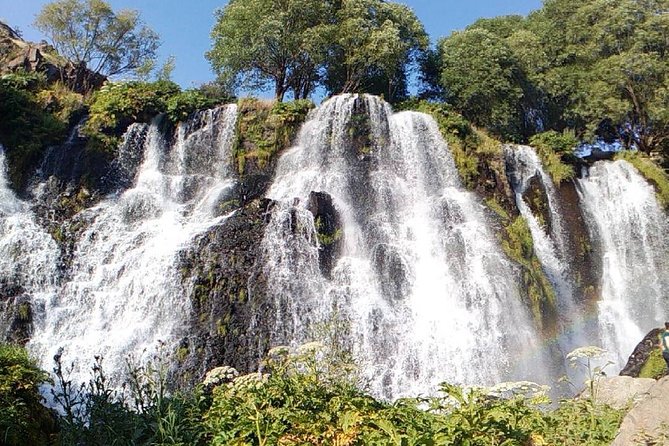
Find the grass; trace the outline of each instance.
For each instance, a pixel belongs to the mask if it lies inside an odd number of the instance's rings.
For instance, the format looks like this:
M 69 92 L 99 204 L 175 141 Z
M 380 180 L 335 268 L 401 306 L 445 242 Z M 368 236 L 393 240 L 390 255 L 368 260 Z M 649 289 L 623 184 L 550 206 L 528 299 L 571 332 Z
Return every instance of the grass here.
M 238 108 L 237 139 L 234 152 L 240 175 L 246 174 L 250 164 L 262 169 L 283 149 L 289 146 L 307 115 L 314 105 L 311 101 L 305 100 L 278 103 L 251 98 L 239 100 Z

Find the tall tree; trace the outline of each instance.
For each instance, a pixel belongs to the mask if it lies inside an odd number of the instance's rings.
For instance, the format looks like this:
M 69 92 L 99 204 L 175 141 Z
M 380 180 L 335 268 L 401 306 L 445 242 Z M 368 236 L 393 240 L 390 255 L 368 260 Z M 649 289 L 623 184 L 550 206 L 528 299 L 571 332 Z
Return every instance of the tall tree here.
M 445 93 L 445 99 L 471 121 L 509 139 L 518 139 L 522 133 L 522 123 L 523 119 L 521 105 L 524 93 L 521 82 L 522 74 L 518 63 L 511 49 L 503 39 L 484 29 L 474 28 L 453 34 L 440 42 L 442 70 L 441 75 L 441 83 Z
M 84 65 L 94 72 L 107 76 L 133 72 L 156 57 L 156 51 L 159 45 L 159 38 L 155 32 L 142 23 L 138 12 L 133 10 L 121 10 L 115 13 L 104 0 L 57 0 L 45 5 L 36 17 L 35 26 L 46 35 L 60 54 L 79 64 Z
M 406 94 L 407 78 L 407 70 L 413 62 L 417 62 L 420 56 L 428 47 L 429 40 L 420 21 L 407 6 L 381 0 L 343 0 L 340 7 L 336 12 L 332 43 L 327 64 L 325 86 L 330 92 L 339 93 L 362 91 L 385 95 L 387 100 L 393 100 Z
M 669 86 L 669 0 L 591 0 L 576 2 L 572 0 L 547 0 L 541 18 L 542 27 L 537 28 L 546 46 L 552 45 L 554 57 L 548 70 L 538 81 L 547 84 L 543 87 L 555 95 L 560 91 L 568 93 L 564 108 L 576 130 L 585 136 L 597 136 L 621 140 L 629 147 L 636 147 L 646 152 L 669 148 L 669 107 L 666 99 Z M 552 82 L 557 76 L 566 78 L 571 80 L 566 87 Z
M 302 0 L 231 0 L 225 7 L 216 11 L 216 23 L 211 33 L 213 45 L 207 56 L 213 68 L 224 83 L 247 89 L 264 89 L 273 84 L 276 100 L 282 100 L 287 91 L 292 91 L 296 98 L 305 98 L 312 92 L 319 79 L 319 68 L 324 57 L 323 34 L 329 30 L 327 22 L 332 6 L 328 1 Z

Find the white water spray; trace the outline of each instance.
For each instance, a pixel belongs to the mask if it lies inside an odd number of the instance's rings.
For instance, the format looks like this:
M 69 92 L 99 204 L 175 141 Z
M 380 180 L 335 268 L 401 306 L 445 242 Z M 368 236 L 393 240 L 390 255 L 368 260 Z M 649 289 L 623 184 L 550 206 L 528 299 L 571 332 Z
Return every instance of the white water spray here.
M 427 115 L 411 112 L 393 114 L 389 106 L 375 97 L 346 95 L 328 100 L 315 111 L 302 129 L 297 145 L 282 156 L 268 197 L 280 201 L 263 240 L 266 273 L 277 311 L 275 343 L 308 340 L 314 323 L 335 315 L 349 319 L 350 327 L 349 339 L 375 394 L 390 398 L 435 392 L 442 381 L 464 384 L 489 384 L 513 378 L 546 379 L 546 363 L 538 352 L 539 339 L 519 298 L 513 270 L 490 233 L 481 203 L 461 187 L 455 165 L 435 122 Z M 342 223 L 342 252 L 329 281 L 319 272 L 317 229 L 305 204 L 311 190 L 331 194 Z M 351 121 L 369 119 L 372 147 L 352 148 L 348 131 Z M 361 106 L 365 113 L 354 113 Z
M 182 328 L 189 306 L 187 294 L 182 285 L 176 265 L 177 255 L 197 234 L 222 221 L 217 205 L 234 185 L 231 172 L 232 148 L 237 111 L 234 105 L 198 113 L 177 127 L 174 144 L 163 140 L 156 123 L 149 128 L 144 149 L 144 158 L 132 188 L 117 196 L 109 197 L 96 206 L 82 212 L 77 218 L 88 225 L 78 238 L 73 254 L 71 275 L 63 285 L 48 295 L 34 296 L 44 311 L 35 320 L 35 332 L 28 347 L 41 358 L 43 366 L 49 367 L 54 354 L 62 348 L 66 364 L 74 362 L 74 381 L 83 381 L 89 378 L 88 371 L 95 355 L 103 355 L 106 368 L 118 376 L 123 375 L 125 357 L 132 355 L 139 359 L 154 352 L 161 342 L 172 343 Z
M 601 298 L 598 308 L 599 324 L 604 347 L 615 356 L 616 365 L 622 367 L 638 342 L 648 331 L 660 325 L 667 318 L 669 281 L 669 250 L 667 217 L 658 204 L 653 187 L 628 162 L 620 160 L 613 162 L 598 162 L 590 168 L 587 176 L 578 181 L 579 196 L 587 216 L 586 220 L 592 237 L 599 242 L 602 257 Z

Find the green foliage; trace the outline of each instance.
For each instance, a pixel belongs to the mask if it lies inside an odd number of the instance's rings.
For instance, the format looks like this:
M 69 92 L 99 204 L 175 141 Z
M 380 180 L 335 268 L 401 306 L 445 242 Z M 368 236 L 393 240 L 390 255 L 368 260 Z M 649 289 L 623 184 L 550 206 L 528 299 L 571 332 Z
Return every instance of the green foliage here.
M 34 446 L 47 444 L 49 433 L 54 430 L 52 415 L 41 405 L 42 399 L 38 389 L 40 385 L 48 381 L 48 374 L 38 368 L 36 364 L 22 347 L 0 343 L 0 443 L 9 446 L 29 445 Z
M 148 61 L 154 59 L 159 43 L 159 38 L 155 32 L 143 24 L 136 10 L 121 10 L 115 13 L 109 4 L 102 0 L 55 0 L 45 5 L 37 16 L 35 22 L 36 28 L 46 35 L 59 53 L 77 64 L 83 64 L 94 72 L 109 76 L 135 71 Z
M 307 0 L 232 0 L 223 8 L 216 11 L 216 23 L 212 31 L 213 47 L 207 54 L 214 70 L 224 83 L 247 89 L 263 89 L 270 83 L 274 84 L 276 100 L 281 101 L 287 91 L 292 90 L 296 99 L 305 98 L 311 93 L 318 78 L 316 67 L 322 63 L 324 55 L 318 45 L 325 30 L 331 2 Z
M 393 102 L 404 99 L 407 95 L 407 67 L 416 62 L 421 53 L 427 49 L 428 39 L 421 23 L 410 8 L 401 4 L 376 0 L 349 0 L 342 3 L 334 14 L 334 20 L 326 47 L 328 55 L 324 84 L 328 90 L 333 93 L 363 92 L 384 95 L 387 100 Z
M 8 161 L 10 181 L 18 188 L 22 188 L 26 183 L 30 174 L 41 158 L 46 147 L 62 140 L 66 135 L 66 127 L 70 117 L 69 113 L 73 112 L 73 107 L 69 97 L 60 96 L 56 95 L 53 107 L 55 113 L 48 111 L 44 106 L 39 89 L 44 85 L 42 76 L 15 74 L 0 78 L 0 143 L 5 147 Z
M 216 100 L 210 98 L 198 90 L 191 89 L 183 91 L 172 96 L 166 101 L 166 113 L 171 122 L 179 122 L 184 120 L 195 111 L 209 108 L 216 105 Z
M 202 445 L 203 431 L 201 419 L 203 397 L 199 389 L 195 389 L 189 393 L 168 394 L 167 387 L 166 356 L 157 357 L 141 367 L 128 358 L 127 365 L 128 378 L 120 388 L 112 386 L 109 378 L 103 371 L 101 357 L 96 357 L 92 370 L 91 380 L 78 386 L 68 379 L 68 371 L 63 367 L 60 355 L 56 355 L 54 372 L 56 385 L 52 392 L 54 400 L 61 408 L 59 444 L 63 446 L 84 444 L 94 446 L 121 445 L 133 446 L 144 445 Z
M 178 85 L 168 81 L 146 82 L 132 81 L 130 82 L 111 82 L 106 84 L 98 91 L 94 93 L 90 107 L 90 116 L 84 128 L 85 133 L 93 134 L 97 132 L 113 133 L 122 133 L 132 122 L 147 122 L 160 113 L 165 111 L 167 107 L 167 100 L 181 91 Z
M 450 103 L 470 121 L 508 139 L 519 140 L 524 134 L 521 106 L 524 94 L 522 87 L 518 81 L 520 74 L 513 52 L 503 39 L 483 29 L 476 28 L 453 34 L 440 42 L 442 70 L 441 75 L 441 85 L 445 93 L 445 99 Z
M 661 350 L 656 348 L 657 349 L 653 349 L 649 357 L 642 367 L 639 373 L 639 378 L 650 378 L 657 379 L 666 375 L 667 373 L 667 366 L 662 355 Z
M 535 147 L 544 148 L 560 154 L 571 152 L 578 144 L 578 139 L 573 134 L 565 133 L 561 133 L 551 130 L 550 131 L 539 133 L 530 137 L 530 144 Z
M 396 3 L 377 0 L 320 1 L 308 0 L 233 0 L 225 7 L 217 11 L 217 22 L 212 32 L 213 48 L 206 54 L 214 69 L 225 83 L 248 89 L 263 89 L 273 83 L 276 100 L 281 101 L 287 92 L 292 92 L 294 99 L 304 99 L 321 83 L 331 93 L 363 91 L 385 95 L 390 100 L 406 95 L 407 67 L 428 44 L 427 36 L 420 22 L 408 7 Z
M 243 174 L 253 167 L 264 168 L 271 159 L 282 149 L 288 147 L 308 113 L 314 106 L 310 100 L 301 100 L 290 102 L 269 102 L 250 98 L 241 100 L 238 105 L 237 140 L 235 147 L 235 157 L 237 161 L 239 174 Z
M 577 145 L 577 140 L 574 136 L 567 133 L 560 133 L 553 131 L 548 131 L 533 136 L 530 140 L 530 144 L 536 149 L 538 154 L 542 161 L 543 167 L 550 176 L 555 184 L 559 184 L 563 181 L 573 178 L 575 174 L 574 167 L 562 161 L 561 155 L 568 153 Z
M 660 167 L 648 157 L 637 151 L 621 151 L 616 155 L 616 159 L 621 159 L 626 161 L 633 165 L 645 179 L 651 183 L 655 187 L 657 196 L 659 202 L 665 209 L 669 209 L 669 178 L 665 170 Z
M 269 352 L 259 372 L 241 376 L 231 367 L 220 367 L 210 371 L 201 385 L 186 393 L 169 393 L 167 389 L 166 356 L 162 353 L 142 367 L 128 360 L 128 378 L 121 388 L 110 386 L 119 379 L 104 375 L 101 358 L 96 358 L 91 381 L 80 386 L 68 380 L 60 355 L 56 356 L 54 399 L 60 406 L 60 432 L 57 444 L 64 445 L 226 445 L 340 445 L 398 445 L 546 445 L 551 444 L 603 446 L 610 443 L 621 421 L 623 413 L 598 404 L 594 398 L 562 401 L 556 410 L 548 410 L 547 387 L 528 382 L 503 383 L 491 388 L 463 388 L 445 383 L 441 385 L 440 394 L 429 398 L 401 399 L 391 404 L 377 400 L 361 391 L 352 358 L 338 345 L 337 334 L 343 327 L 341 321 L 323 329 L 326 343 L 308 343 L 297 348 L 277 347 Z M 0 424 L 9 419 L 25 424 L 43 410 L 36 387 L 47 375 L 38 369 L 21 348 L 2 346 L 0 350 Z M 17 445 L 46 444 L 46 437 L 21 437 Z M 21 417 L 7 418 L 15 407 L 28 410 Z M 26 406 L 17 404 L 13 396 L 18 394 Z

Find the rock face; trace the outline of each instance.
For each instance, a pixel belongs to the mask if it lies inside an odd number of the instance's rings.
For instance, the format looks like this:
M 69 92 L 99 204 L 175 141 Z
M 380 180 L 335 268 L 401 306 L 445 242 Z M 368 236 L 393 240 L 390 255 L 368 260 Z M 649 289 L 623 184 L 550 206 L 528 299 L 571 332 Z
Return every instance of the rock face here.
M 659 335 L 664 330 L 657 328 L 648 333 L 640 343 L 636 347 L 630 357 L 626 365 L 620 373 L 621 376 L 625 376 L 638 377 L 643 367 L 649 360 L 653 351 L 659 350 Z
M 265 300 L 265 279 L 256 264 L 260 246 L 273 201 L 261 199 L 250 203 L 223 222 L 206 233 L 183 254 L 181 271 L 185 287 L 190 290 L 191 312 L 187 335 L 182 339 L 179 351 L 178 376 L 186 376 L 186 385 L 200 380 L 209 369 L 222 365 L 229 365 L 243 372 L 255 370 L 259 359 L 269 341 L 269 334 L 262 331 L 267 325 L 251 323 L 255 319 L 263 320 L 263 315 L 271 316 L 269 304 Z
M 669 390 L 669 377 L 665 377 L 651 386 L 645 398 L 637 402 L 624 419 L 617 435 L 611 446 L 628 446 L 636 444 L 655 445 L 665 445 L 669 444 Z
M 609 377 L 600 379 L 597 384 L 596 397 L 596 401 L 601 404 L 604 404 L 616 409 L 624 409 L 641 401 L 647 397 L 652 386 L 656 384 L 655 379 L 645 378 L 634 378 L 627 376 L 619 376 L 615 377 Z M 585 392 L 584 395 L 588 396 L 589 392 Z
M 87 69 L 85 64 L 75 64 L 58 55 L 53 47 L 43 42 L 37 44 L 25 41 L 10 27 L 4 23 L 0 22 L 0 74 L 22 71 L 42 73 L 46 76 L 47 82 L 61 81 L 77 92 L 81 93 L 98 88 L 106 81 L 106 77 Z

